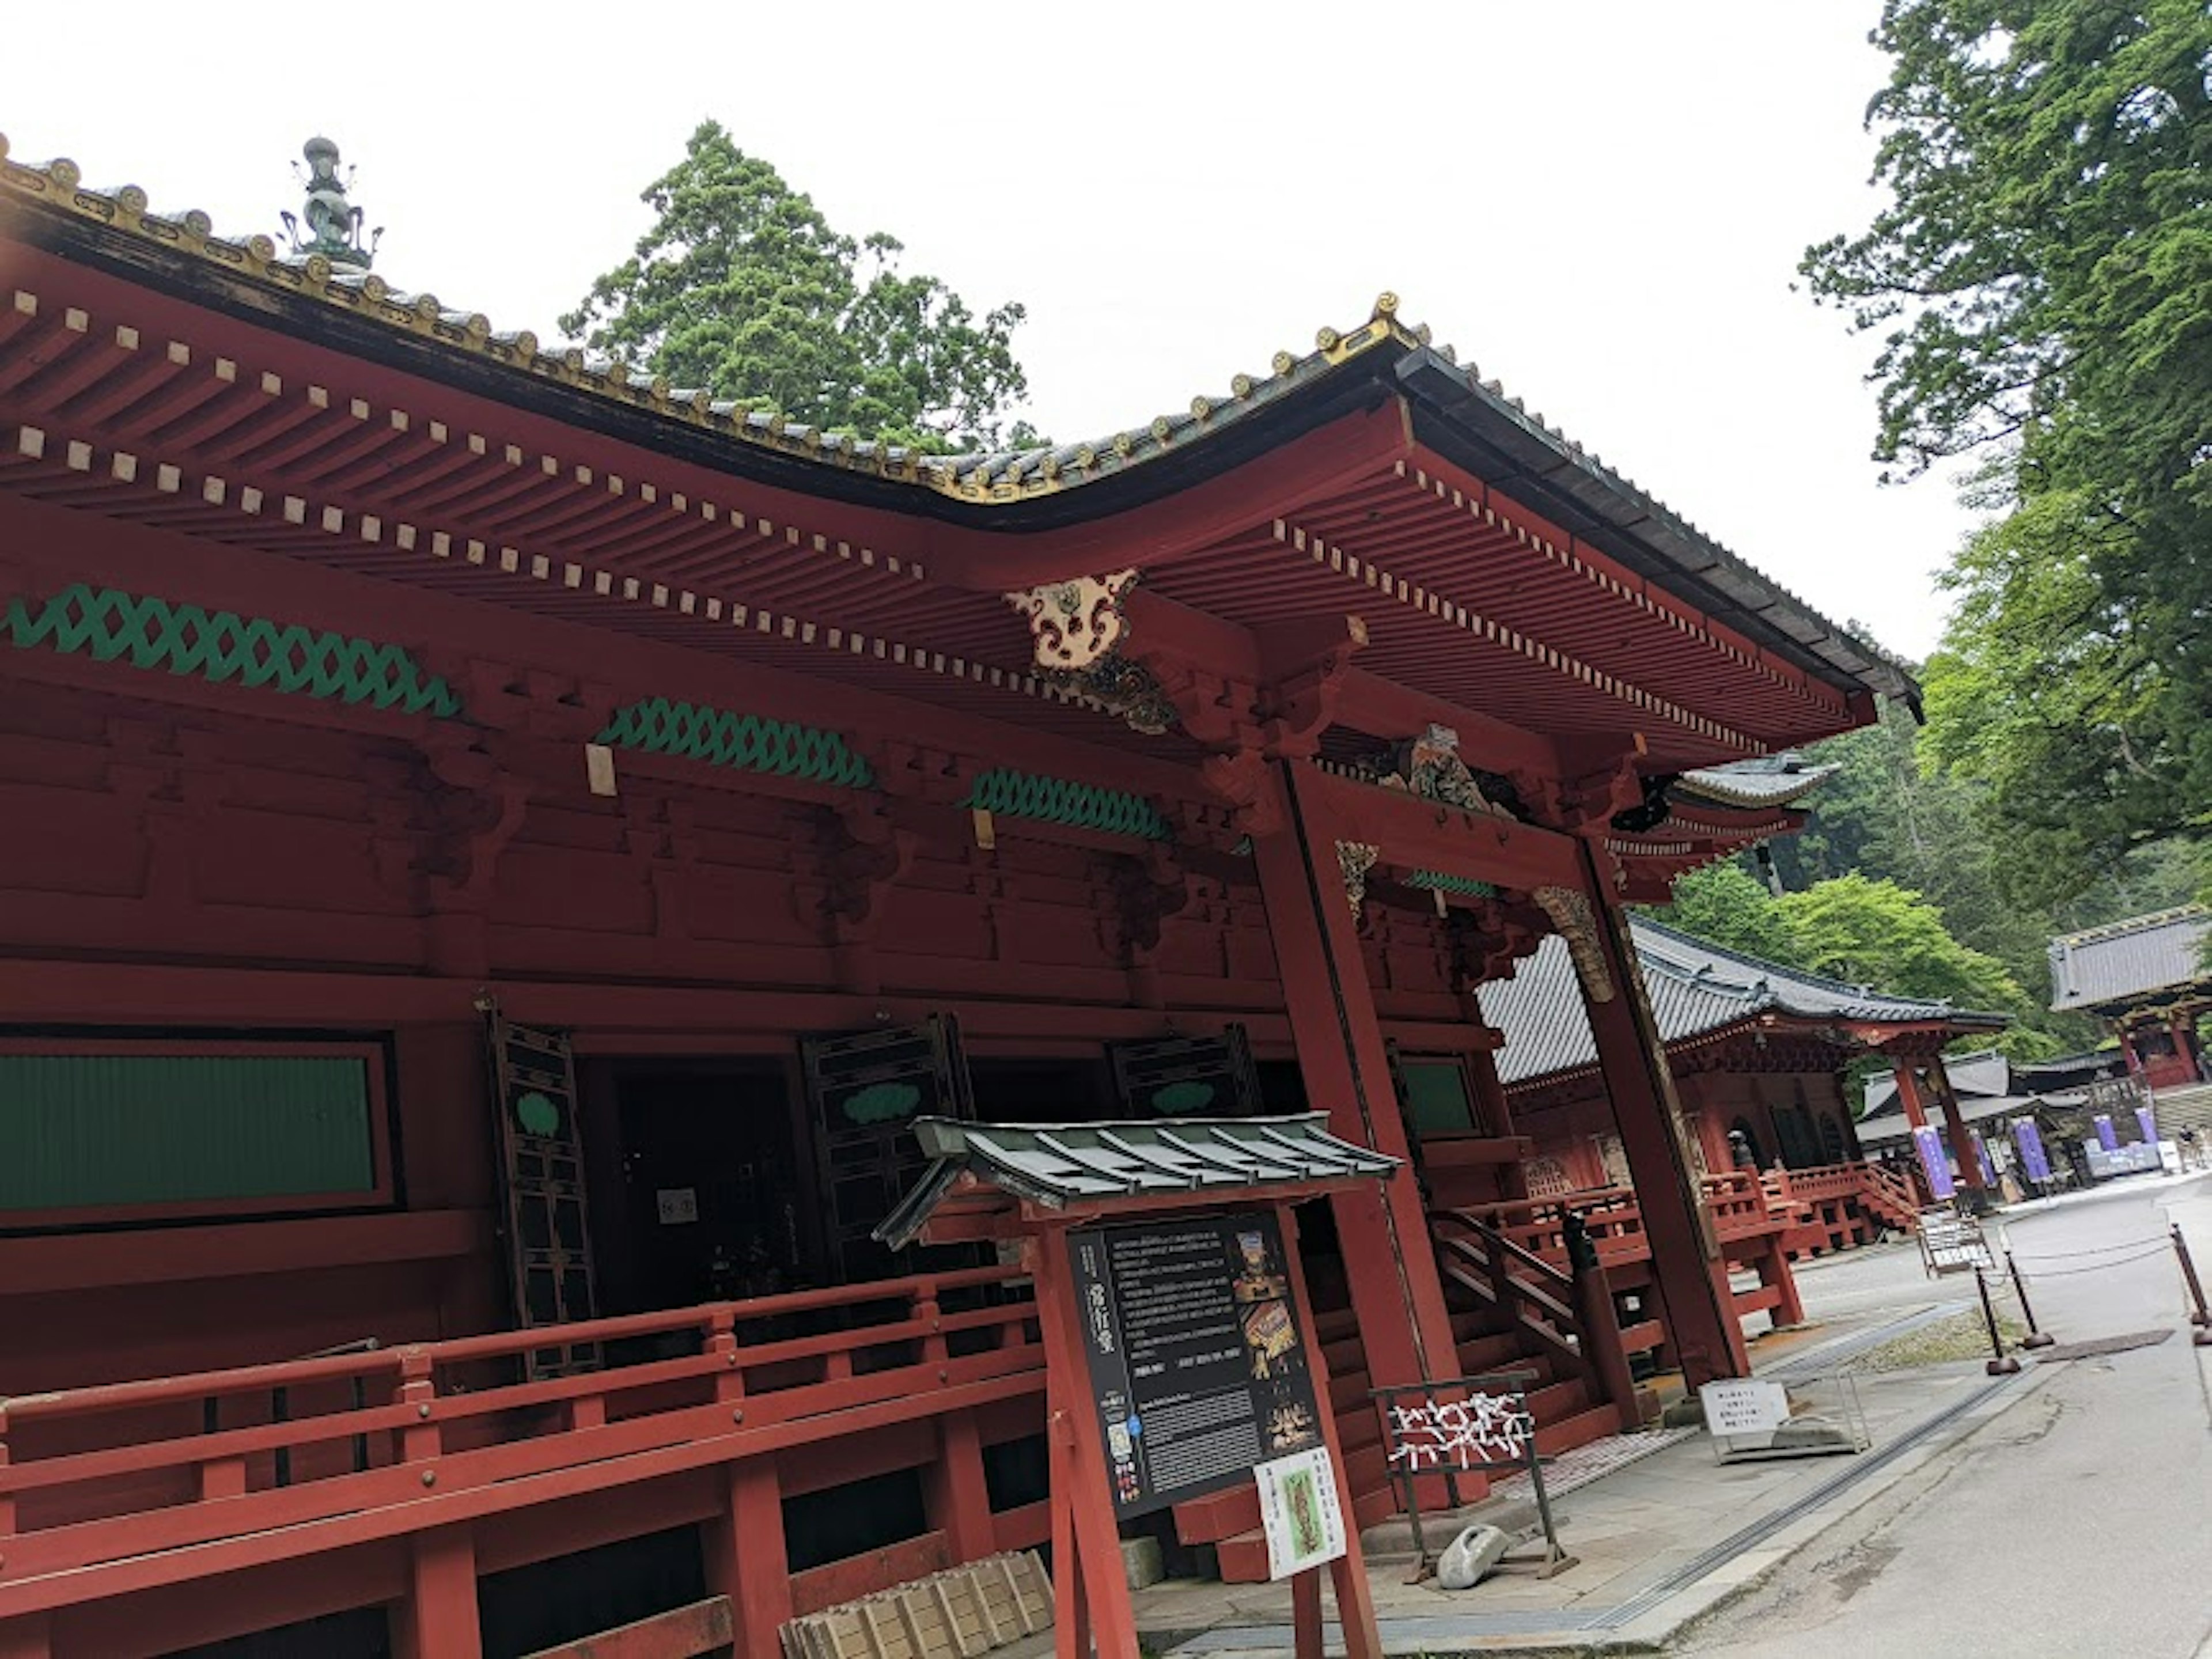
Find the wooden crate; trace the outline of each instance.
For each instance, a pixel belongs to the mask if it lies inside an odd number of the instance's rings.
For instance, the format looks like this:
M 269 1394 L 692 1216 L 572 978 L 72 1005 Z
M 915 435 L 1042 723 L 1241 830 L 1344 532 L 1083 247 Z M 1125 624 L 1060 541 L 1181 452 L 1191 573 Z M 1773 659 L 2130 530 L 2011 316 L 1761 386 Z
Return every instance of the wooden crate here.
M 794 1620 L 781 1631 L 785 1659 L 976 1659 L 1029 1635 L 1051 1628 L 1053 1620 L 1052 1588 L 1034 1551 L 994 1556 Z

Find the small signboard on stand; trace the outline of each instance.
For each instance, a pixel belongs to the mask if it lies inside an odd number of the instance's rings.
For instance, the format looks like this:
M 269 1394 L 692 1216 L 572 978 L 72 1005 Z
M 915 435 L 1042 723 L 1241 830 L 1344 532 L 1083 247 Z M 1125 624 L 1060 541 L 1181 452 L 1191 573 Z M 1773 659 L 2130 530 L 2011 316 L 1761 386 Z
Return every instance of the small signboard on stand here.
M 1291 1205 L 1389 1177 L 1398 1161 L 1329 1136 L 1322 1114 L 1285 1117 L 1038 1126 L 969 1123 L 925 1116 L 913 1125 L 931 1166 L 874 1235 L 884 1244 L 1017 1240 L 1033 1273 L 1045 1353 L 1056 1651 L 1060 1659 L 1125 1659 L 1139 1650 L 1116 1523 L 1210 1492 L 1246 1484 L 1255 1491 L 1273 1578 L 1290 1580 L 1298 1659 L 1322 1659 L 1322 1573 L 1329 1575 L 1347 1659 L 1381 1659 L 1380 1638 L 1329 1400 L 1325 1359 L 1310 1339 Z
M 1698 1396 L 1717 1461 L 1723 1462 L 1856 1453 L 1872 1443 L 1854 1378 L 1846 1371 L 1814 1376 L 1793 1375 L 1788 1383 L 1764 1378 L 1723 1379 L 1701 1385 Z
M 1994 1261 L 1978 1219 L 1948 1208 L 1935 1208 L 1920 1212 L 1918 1231 L 1925 1273 L 1933 1278 L 1952 1273 L 1994 1270 Z

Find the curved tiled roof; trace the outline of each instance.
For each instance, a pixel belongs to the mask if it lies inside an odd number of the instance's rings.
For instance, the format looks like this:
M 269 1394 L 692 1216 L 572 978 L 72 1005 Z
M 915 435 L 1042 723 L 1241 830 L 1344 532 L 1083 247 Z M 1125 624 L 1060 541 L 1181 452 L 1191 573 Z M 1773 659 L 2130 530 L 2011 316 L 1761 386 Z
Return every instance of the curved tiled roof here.
M 704 434 L 726 445 L 724 462 L 743 471 L 744 453 L 786 458 L 819 469 L 810 487 L 831 494 L 867 481 L 909 492 L 901 504 L 948 518 L 976 507 L 994 527 L 1090 519 L 1237 465 L 1300 430 L 1371 400 L 1378 390 L 1406 398 L 1418 438 L 1587 543 L 1831 683 L 1917 701 L 1917 689 L 1902 666 L 1759 573 L 1667 506 L 1431 340 L 1428 328 L 1401 323 L 1397 297 L 1385 293 L 1365 323 L 1347 331 L 1322 328 L 1310 352 L 1279 351 L 1264 375 L 1237 374 L 1225 387 L 1136 427 L 1054 447 L 942 457 L 830 434 L 680 386 L 601 353 L 544 343 L 530 330 L 501 331 L 488 318 L 316 255 L 287 256 L 269 236 L 219 237 L 204 212 L 156 213 L 137 186 L 88 190 L 73 161 L 17 162 L 0 134 L 0 204 L 44 210 L 63 240 L 143 282 L 155 265 L 194 289 L 246 283 L 265 321 L 271 292 L 298 306 L 304 326 L 341 318 L 368 327 L 368 342 L 411 343 L 541 385 Z
M 1847 1024 L 1943 1022 L 1966 1027 L 1999 1027 L 2007 1023 L 2003 1015 L 1957 1010 L 1946 1001 L 1896 997 L 1765 962 L 1707 944 L 1645 918 L 1636 917 L 1631 928 L 1662 1042 L 1669 1046 L 1708 1036 L 1763 1013 Z M 1510 980 L 1484 984 L 1477 993 L 1486 1023 L 1506 1037 L 1496 1058 L 1501 1082 L 1515 1085 L 1594 1066 L 1596 1052 L 1581 992 L 1564 939 L 1548 936 Z
M 924 1176 L 875 1230 L 874 1237 L 897 1249 L 913 1242 L 963 1175 L 979 1185 L 1053 1208 L 1088 1201 L 1181 1196 L 1206 1203 L 1228 1202 L 1278 1188 L 1386 1178 L 1399 1167 L 1399 1160 L 1336 1138 L 1327 1130 L 1327 1115 L 1316 1112 L 1283 1116 L 1230 1119 L 1171 1119 L 1054 1125 L 964 1122 L 937 1116 L 916 1117 L 910 1125 L 931 1164 Z
M 1717 767 L 1698 769 L 1680 774 L 1673 791 L 1677 799 L 1696 798 L 1737 808 L 1771 808 L 1793 803 L 1841 769 L 1839 764 L 1812 764 L 1793 751 L 1776 756 L 1759 757 Z
M 2195 904 L 2137 917 L 2052 939 L 2049 946 L 2054 1010 L 2070 1010 L 2123 1002 L 2130 999 L 2212 981 L 2203 955 L 2208 939 L 2212 939 L 2212 912 Z

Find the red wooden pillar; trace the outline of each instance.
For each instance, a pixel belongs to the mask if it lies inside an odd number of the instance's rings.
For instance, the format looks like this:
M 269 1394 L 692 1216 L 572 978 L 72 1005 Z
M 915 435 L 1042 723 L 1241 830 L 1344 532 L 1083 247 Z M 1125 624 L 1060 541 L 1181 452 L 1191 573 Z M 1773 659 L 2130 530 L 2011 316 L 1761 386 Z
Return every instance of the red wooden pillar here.
M 1965 1189 L 1969 1206 L 1977 1211 L 1987 1208 L 1990 1201 L 1976 1151 L 1941 1054 L 1932 1057 L 1928 1072 L 1943 1115 L 1946 1133 L 1961 1188 Z
M 1331 1133 L 1402 1160 L 1390 1181 L 1336 1194 L 1331 1202 L 1372 1384 L 1382 1385 L 1455 1376 L 1457 1359 L 1436 1258 L 1413 1170 L 1407 1128 L 1396 1097 L 1337 849 L 1338 836 L 1302 763 L 1284 762 L 1277 768 L 1288 823 L 1280 833 L 1254 838 L 1255 860 L 1307 1097 L 1328 1115 Z
M 982 1559 L 996 1553 L 995 1529 L 991 1511 L 981 1442 L 972 1412 L 948 1413 L 939 1419 L 938 1457 L 925 1473 L 925 1500 L 930 1528 L 944 1534 L 957 1564 Z M 940 1380 L 950 1352 L 941 1328 L 941 1311 L 933 1290 L 915 1304 L 912 1317 L 930 1326 L 921 1346 L 925 1358 L 939 1365 Z
M 409 1590 L 392 1620 L 397 1659 L 483 1659 L 473 1539 L 466 1526 L 450 1526 L 417 1534 L 410 1540 Z
M 1582 858 L 1595 941 L 1613 994 L 1604 1000 L 1584 996 L 1600 1064 L 1651 1249 L 1653 1273 L 1665 1305 L 1671 1343 L 1692 1392 L 1711 1380 L 1749 1376 L 1749 1362 L 1723 1257 L 1686 1142 L 1687 1132 L 1623 915 L 1611 903 L 1585 844 Z
M 1090 1659 L 1093 1643 L 1098 1659 L 1135 1659 L 1139 1648 L 1096 1401 L 1087 1391 L 1088 1364 L 1074 1306 L 1068 1248 L 1064 1233 L 1049 1229 L 1034 1236 L 1030 1250 L 1047 1358 L 1048 1449 L 1054 1522 L 1052 1574 L 1055 1590 L 1055 1650 L 1058 1659 Z
M 779 1659 L 781 1628 L 795 1616 L 784 1534 L 780 1479 L 774 1455 L 763 1455 L 723 1466 L 720 1473 L 724 1512 L 706 1528 L 706 1581 L 710 1593 L 729 1598 L 734 1616 L 736 1659 Z

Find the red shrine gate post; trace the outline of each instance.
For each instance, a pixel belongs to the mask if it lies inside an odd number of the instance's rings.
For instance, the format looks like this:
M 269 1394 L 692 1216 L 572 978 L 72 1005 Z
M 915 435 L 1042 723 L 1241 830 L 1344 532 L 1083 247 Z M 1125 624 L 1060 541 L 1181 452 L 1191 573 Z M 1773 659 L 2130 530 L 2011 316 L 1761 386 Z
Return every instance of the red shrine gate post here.
M 1577 963 L 1599 1061 L 1650 1243 L 1653 1272 L 1667 1308 L 1669 1329 L 1691 1396 L 1706 1382 L 1749 1375 L 1748 1358 L 1729 1279 L 1729 1271 L 1687 1145 L 1688 1133 L 1623 915 L 1604 896 L 1594 877 L 1583 939 L 1569 929 L 1570 945 L 1590 963 Z
M 1188 1223 L 1212 1218 L 1272 1217 L 1281 1260 L 1248 1266 L 1288 1297 L 1246 1302 L 1240 1285 L 1228 1303 L 1239 1338 L 1234 1367 L 1243 1375 L 1256 1307 L 1279 1306 L 1292 1352 L 1304 1345 L 1312 1427 L 1304 1442 L 1327 1452 L 1343 1547 L 1327 1563 L 1348 1659 L 1381 1659 L 1381 1643 L 1321 1347 L 1313 1332 L 1292 1206 L 1391 1177 L 1401 1165 L 1329 1134 L 1319 1113 L 1293 1117 L 1090 1124 L 1051 1127 L 918 1119 L 913 1127 L 933 1161 L 928 1172 L 877 1232 L 886 1245 L 1018 1239 L 1033 1279 L 1046 1358 L 1056 1655 L 1066 1658 L 1136 1659 L 1139 1648 L 1118 1533 L 1116 1494 L 1164 1510 L 1173 1501 L 1153 1452 L 1165 1425 L 1139 1431 L 1136 1396 L 1103 1401 L 1094 1377 L 1093 1351 L 1118 1352 L 1134 1319 L 1092 1263 L 1079 1272 L 1069 1236 L 1103 1222 Z M 1291 1574 L 1298 1659 L 1321 1659 L 1324 1651 L 1319 1565 Z M 1109 1450 L 1106 1418 L 1110 1403 L 1120 1438 Z M 1228 1485 L 1256 1465 L 1223 1470 Z M 1225 1280 L 1231 1263 L 1224 1253 L 1217 1265 Z M 1255 1420 L 1255 1447 L 1267 1427 Z

